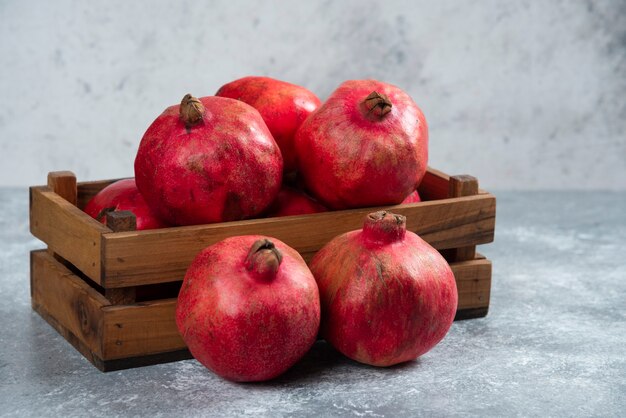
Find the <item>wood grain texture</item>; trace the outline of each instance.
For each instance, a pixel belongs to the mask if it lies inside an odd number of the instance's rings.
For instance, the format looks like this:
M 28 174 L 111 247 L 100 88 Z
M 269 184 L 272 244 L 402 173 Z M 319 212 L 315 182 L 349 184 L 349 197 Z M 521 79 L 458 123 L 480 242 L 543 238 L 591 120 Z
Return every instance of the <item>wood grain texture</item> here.
M 84 354 L 86 350 L 102 358 L 103 325 L 101 308 L 109 303 L 106 299 L 82 280 L 57 261 L 44 250 L 31 252 L 31 284 L 32 306 L 38 312 L 66 338 Z
M 189 264 L 200 250 L 227 237 L 239 235 L 265 235 L 279 239 L 304 254 L 317 251 L 335 236 L 348 231 L 361 228 L 365 215 L 381 208 L 366 208 L 288 217 L 261 219 L 214 224 L 109 234 L 103 234 L 103 270 L 106 277 L 104 287 L 113 288 L 181 280 Z M 383 208 L 407 216 L 407 229 L 417 233 L 437 249 L 452 248 L 489 242 L 493 240 L 495 221 L 495 198 L 488 194 L 394 206 Z
M 101 284 L 101 246 L 102 234 L 112 232 L 107 227 L 96 221 L 72 204 L 46 187 L 30 187 L 30 230 L 33 235 L 46 243 L 51 250 L 70 262 L 97 283 Z
M 104 330 L 107 337 L 103 344 L 104 358 L 108 360 L 184 349 L 186 347 L 178 332 L 175 321 L 176 298 L 156 301 L 140 303 L 134 305 L 120 306 L 108 306 L 103 308 L 104 318 Z
M 58 171 L 48 173 L 47 180 L 47 184 L 50 189 L 73 205 L 77 205 L 77 183 L 75 174 L 70 171 Z

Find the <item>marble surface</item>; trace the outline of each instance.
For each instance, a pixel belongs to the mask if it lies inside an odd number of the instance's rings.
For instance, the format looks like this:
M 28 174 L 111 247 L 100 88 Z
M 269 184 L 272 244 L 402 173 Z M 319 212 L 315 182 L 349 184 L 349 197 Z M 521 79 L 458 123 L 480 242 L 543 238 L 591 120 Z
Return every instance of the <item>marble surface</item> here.
M 234 384 L 218 378 L 193 360 L 109 373 L 98 371 L 30 309 L 28 251 L 42 245 L 28 233 L 27 192 L 23 189 L 0 189 L 0 319 L 0 416 L 103 416 L 323 416 L 481 416 L 582 416 L 621 417 L 626 409 L 626 267 L 623 248 L 626 244 L 626 193 L 576 192 L 498 192 L 498 210 L 495 242 L 479 249 L 494 262 L 491 308 L 487 318 L 455 322 L 445 340 L 417 361 L 386 369 L 369 367 L 347 360 L 323 342 L 317 343 L 304 359 L 276 381 L 257 384 Z
M 289 2 L 283 1 L 178 1 L 152 0 L 89 2 L 74 0 L 3 0 L 0 9 L 0 185 L 23 186 L 42 183 L 48 170 L 74 170 L 82 181 L 131 176 L 138 143 L 147 127 L 166 106 L 178 103 L 184 94 L 211 95 L 224 83 L 246 75 L 266 75 L 303 85 L 325 98 L 342 80 L 373 77 L 393 83 L 407 90 L 424 111 L 430 126 L 431 165 L 452 174 L 472 173 L 489 189 L 626 189 L 626 2 L 614 0 L 547 1 L 369 0 Z

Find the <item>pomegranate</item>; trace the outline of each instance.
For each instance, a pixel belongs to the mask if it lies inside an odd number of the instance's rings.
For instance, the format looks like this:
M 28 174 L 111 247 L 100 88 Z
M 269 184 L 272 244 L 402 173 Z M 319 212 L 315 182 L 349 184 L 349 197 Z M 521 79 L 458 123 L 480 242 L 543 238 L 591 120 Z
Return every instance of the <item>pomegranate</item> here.
M 299 127 L 309 114 L 319 107 L 321 103 L 318 97 L 304 87 L 267 77 L 249 76 L 227 83 L 217 91 L 216 96 L 227 97 L 240 100 L 256 108 L 260 113 L 281 150 L 284 161 L 284 172 L 288 173 L 296 170 L 296 161 L 294 145 L 294 137 Z
M 228 238 L 209 247 L 198 254 L 186 273 L 178 298 L 176 310 L 176 321 L 178 329 L 193 356 L 211 371 L 227 379 L 237 381 L 259 381 L 271 379 L 283 373 L 303 356 L 316 340 L 320 319 L 320 303 L 316 282 L 303 259 L 295 250 L 278 240 L 261 236 L 238 236 Z
M 322 212 L 327 211 L 325 207 L 314 200 L 302 192 L 290 187 L 283 186 L 278 194 L 277 198 L 271 205 L 267 215 L 269 217 L 276 217 L 307 214 Z
M 321 335 L 337 349 L 350 358 L 363 363 L 378 366 L 387 366 L 415 359 L 428 351 L 444 337 L 453 322 L 457 306 L 457 290 L 454 276 L 445 259 L 433 248 L 415 234 L 406 230 L 406 217 L 380 211 L 367 216 L 362 230 L 352 231 L 334 238 L 316 254 L 310 265 L 319 287 L 322 310 Z
M 421 111 L 407 94 L 395 86 L 374 80 L 350 80 L 340 85 L 323 105 L 310 115 L 297 132 L 295 143 L 299 166 L 308 190 L 319 200 L 329 208 L 336 209 L 398 204 L 417 187 L 426 170 L 428 151 L 428 131 L 426 121 Z
M 404 204 L 421 202 L 421 198 L 417 190 L 414 190 L 411 194 L 406 197 L 401 203 Z
M 168 225 L 154 215 L 137 189 L 134 179 L 124 179 L 113 183 L 104 188 L 89 201 L 85 207 L 84 210 L 88 215 L 102 223 L 106 224 L 106 213 L 110 211 L 122 211 L 127 210 L 133 212 L 136 218 L 136 229 L 139 230 L 162 228 Z
M 240 101 L 221 97 L 205 97 L 198 99 L 186 94 L 180 105 L 169 107 L 152 123 L 142 138 L 135 161 L 135 171 L 137 186 L 148 204 L 159 217 L 173 224 L 185 225 L 237 220 L 252 217 L 261 213 L 271 204 L 280 189 L 283 163 L 279 149 L 258 112 L 250 106 Z

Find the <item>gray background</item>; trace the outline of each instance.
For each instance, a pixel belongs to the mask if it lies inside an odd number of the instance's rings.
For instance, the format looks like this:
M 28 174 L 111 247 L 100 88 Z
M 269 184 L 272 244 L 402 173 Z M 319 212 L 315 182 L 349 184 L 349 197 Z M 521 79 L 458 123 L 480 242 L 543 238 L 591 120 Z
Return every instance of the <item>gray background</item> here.
M 394 83 L 408 91 L 424 111 L 431 129 L 431 165 L 453 174 L 468 173 L 477 176 L 486 189 L 626 189 L 626 1 L 412 1 L 286 2 L 118 1 L 96 2 L 72 1 L 0 1 L 0 186 L 21 186 L 43 183 L 47 171 L 72 169 L 82 181 L 133 175 L 132 163 L 141 136 L 153 119 L 167 106 L 178 102 L 184 94 L 211 95 L 224 83 L 247 74 L 267 75 L 309 87 L 323 99 L 344 79 L 372 77 Z

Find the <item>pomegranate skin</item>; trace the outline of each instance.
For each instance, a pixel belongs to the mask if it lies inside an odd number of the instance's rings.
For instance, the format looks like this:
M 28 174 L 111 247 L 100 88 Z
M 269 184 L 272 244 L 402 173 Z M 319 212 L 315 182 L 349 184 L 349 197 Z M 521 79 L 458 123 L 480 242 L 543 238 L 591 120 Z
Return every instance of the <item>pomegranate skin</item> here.
M 449 265 L 438 252 L 414 233 L 406 231 L 405 217 L 384 212 L 378 212 L 367 216 L 363 229 L 349 232 L 336 237 L 318 252 L 309 265 L 319 285 L 322 310 L 321 335 L 338 350 L 351 359 L 375 366 L 388 366 L 415 359 L 430 350 L 445 336 L 453 321 L 456 311 L 458 299 L 455 279 Z
M 141 230 L 163 228 L 168 226 L 165 222 L 161 221 L 151 210 L 138 190 L 134 179 L 124 179 L 115 182 L 104 188 L 89 201 L 85 207 L 84 210 L 88 215 L 106 225 L 105 209 L 109 208 L 113 211 L 122 211 L 127 210 L 133 212 L 136 218 L 136 229 Z
M 240 101 L 221 97 L 205 97 L 197 99 L 187 95 L 181 104 L 169 107 L 152 123 L 142 138 L 135 161 L 135 173 L 137 186 L 148 204 L 159 217 L 175 225 L 188 225 L 238 220 L 253 217 L 263 212 L 272 202 L 280 189 L 283 164 L 279 149 L 258 112 L 250 106 Z
M 400 203 L 404 204 L 421 202 L 421 198 L 417 190 L 415 190 L 409 195 Z
M 227 379 L 235 381 L 261 381 L 271 379 L 281 374 L 294 364 L 308 351 L 315 341 L 319 330 L 320 312 L 319 295 L 316 282 L 301 256 L 293 249 L 276 239 L 262 236 L 239 236 L 228 238 L 209 247 L 198 254 L 186 273 L 178 298 L 176 310 L 176 323 L 179 331 L 193 356 L 208 369 Z M 277 258 L 275 249 L 282 255 Z
M 297 85 L 267 77 L 253 76 L 248 76 L 226 84 L 217 91 L 216 96 L 227 97 L 240 100 L 252 106 L 258 110 L 281 150 L 284 162 L 284 172 L 288 173 L 296 170 L 296 160 L 294 142 L 295 135 L 299 127 L 310 114 L 319 107 L 321 103 L 318 97 L 306 88 Z
M 283 186 L 278 194 L 277 198 L 271 205 L 267 215 L 269 217 L 276 217 L 298 215 L 317 213 L 327 211 L 327 208 L 317 202 L 302 192 L 291 187 Z
M 406 196 L 416 189 L 426 170 L 428 154 L 428 129 L 423 113 L 406 93 L 393 85 L 373 80 L 350 80 L 341 84 L 321 107 L 311 114 L 298 130 L 295 141 L 299 167 L 308 190 L 321 202 L 330 209 L 341 209 L 396 204 L 401 203 Z

